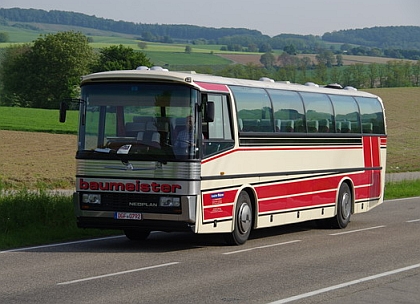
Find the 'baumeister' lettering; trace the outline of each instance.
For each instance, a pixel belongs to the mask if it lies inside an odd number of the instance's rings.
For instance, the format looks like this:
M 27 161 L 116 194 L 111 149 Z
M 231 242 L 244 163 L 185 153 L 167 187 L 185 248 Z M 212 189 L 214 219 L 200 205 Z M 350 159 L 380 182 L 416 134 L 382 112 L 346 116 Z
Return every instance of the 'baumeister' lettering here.
M 86 181 L 80 178 L 79 183 L 79 190 L 104 191 L 127 192 L 161 193 L 176 193 L 178 189 L 182 189 L 182 186 L 178 184 L 162 184 L 154 182 L 150 183 L 142 183 L 139 179 L 134 182 L 108 182 Z

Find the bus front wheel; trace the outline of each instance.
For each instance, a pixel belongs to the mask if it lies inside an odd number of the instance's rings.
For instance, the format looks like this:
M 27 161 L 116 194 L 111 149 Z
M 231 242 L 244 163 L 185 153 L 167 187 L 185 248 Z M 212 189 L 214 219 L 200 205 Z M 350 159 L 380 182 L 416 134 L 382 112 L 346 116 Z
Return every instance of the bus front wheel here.
M 247 192 L 243 191 L 239 194 L 238 200 L 236 205 L 234 225 L 234 229 L 232 233 L 227 234 L 225 238 L 227 243 L 231 245 L 241 245 L 245 243 L 248 239 L 252 228 L 253 220 L 253 210 L 250 197 Z

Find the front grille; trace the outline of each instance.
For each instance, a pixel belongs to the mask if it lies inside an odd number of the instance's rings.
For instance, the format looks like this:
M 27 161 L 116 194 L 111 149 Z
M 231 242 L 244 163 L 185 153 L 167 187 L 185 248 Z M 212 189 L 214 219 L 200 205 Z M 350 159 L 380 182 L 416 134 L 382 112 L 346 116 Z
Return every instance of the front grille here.
M 86 204 L 82 202 L 82 197 L 83 193 L 80 193 L 80 207 L 82 210 L 103 211 L 133 212 L 140 213 L 154 213 L 177 214 L 183 213 L 181 207 L 159 207 L 159 195 L 136 194 L 128 193 L 101 193 L 101 204 Z

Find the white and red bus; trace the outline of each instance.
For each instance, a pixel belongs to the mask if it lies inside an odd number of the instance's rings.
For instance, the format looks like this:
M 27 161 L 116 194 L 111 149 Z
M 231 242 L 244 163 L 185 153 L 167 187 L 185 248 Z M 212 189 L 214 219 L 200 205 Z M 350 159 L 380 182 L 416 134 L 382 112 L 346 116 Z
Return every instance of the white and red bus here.
M 336 228 L 346 228 L 352 214 L 365 212 L 383 202 L 387 137 L 383 104 L 380 98 L 368 93 L 332 85 L 324 87 L 275 82 L 269 79 L 256 81 L 153 69 L 102 72 L 84 76 L 81 83 L 80 120 L 78 141 L 76 190 L 74 200 L 78 226 L 85 228 L 122 229 L 130 240 L 146 239 L 151 231 L 192 231 L 196 233 L 223 233 L 230 244 L 243 244 L 249 238 L 250 230 L 311 220 Z M 64 120 L 66 106 L 63 104 L 61 113 Z

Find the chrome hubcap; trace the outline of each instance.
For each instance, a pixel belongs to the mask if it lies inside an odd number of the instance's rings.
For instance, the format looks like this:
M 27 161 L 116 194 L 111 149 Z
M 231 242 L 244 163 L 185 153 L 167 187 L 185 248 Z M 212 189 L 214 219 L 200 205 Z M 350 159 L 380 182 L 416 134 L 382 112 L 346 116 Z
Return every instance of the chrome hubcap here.
M 341 203 L 341 215 L 343 219 L 345 219 L 349 217 L 351 212 L 351 205 L 350 194 L 348 193 L 343 193 Z
M 252 218 L 251 209 L 248 204 L 242 204 L 239 211 L 238 216 L 238 228 L 241 234 L 248 232 L 251 227 L 251 220 Z

